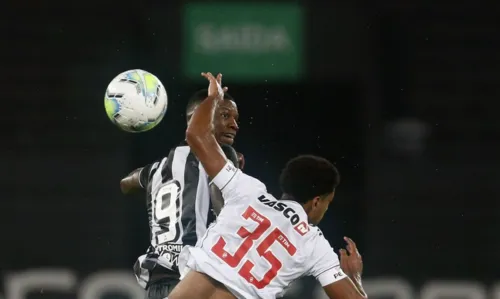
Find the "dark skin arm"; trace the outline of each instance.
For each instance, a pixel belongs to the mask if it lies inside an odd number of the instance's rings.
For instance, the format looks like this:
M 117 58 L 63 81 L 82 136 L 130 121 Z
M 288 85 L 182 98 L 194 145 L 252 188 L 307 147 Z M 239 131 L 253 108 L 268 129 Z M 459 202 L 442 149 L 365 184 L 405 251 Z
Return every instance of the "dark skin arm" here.
M 129 194 L 140 189 L 143 189 L 140 183 L 140 172 L 143 168 L 139 168 L 135 170 L 134 170 L 120 181 L 120 188 L 123 194 Z
M 361 294 L 351 279 L 348 277 L 323 287 L 327 295 L 331 299 L 364 299 L 368 298 L 365 294 Z
M 208 96 L 197 108 L 193 115 L 186 131 L 186 140 L 194 154 L 197 156 L 210 178 L 214 178 L 226 164 L 227 160 L 222 150 L 217 142 L 213 133 L 213 121 L 216 108 L 219 102 L 223 100 L 224 93 L 228 88 L 221 88 L 221 83 L 222 75 L 220 74 L 215 77 L 210 73 L 201 73 L 209 81 Z
M 363 265 L 362 258 L 358 250 L 355 242 L 351 238 L 343 237 L 347 244 L 346 249 L 341 249 L 339 253 L 340 253 L 340 261 L 342 270 L 346 273 L 352 281 L 361 295 L 367 298 L 367 296 L 362 287 L 361 280 Z
M 340 250 L 340 260 L 341 268 L 348 277 L 324 287 L 324 289 L 330 299 L 341 298 L 365 299 L 368 298 L 363 288 L 362 289 L 361 278 L 363 265 L 361 256 L 354 241 L 348 237 L 344 237 L 344 239 L 347 243 L 347 250 L 343 249 Z

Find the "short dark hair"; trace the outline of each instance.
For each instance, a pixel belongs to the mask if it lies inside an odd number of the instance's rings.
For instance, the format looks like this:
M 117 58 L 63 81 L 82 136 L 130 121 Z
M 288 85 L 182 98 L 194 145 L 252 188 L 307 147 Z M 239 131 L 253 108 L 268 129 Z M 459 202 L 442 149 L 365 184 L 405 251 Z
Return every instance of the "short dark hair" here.
M 186 107 L 186 120 L 189 121 L 195 109 L 201 102 L 207 98 L 208 94 L 208 89 L 201 89 L 192 95 L 188 101 L 188 103 Z M 230 100 L 234 101 L 233 97 L 229 94 L 228 93 L 224 93 L 224 99 L 226 100 Z
M 321 157 L 310 155 L 301 155 L 288 161 L 280 176 L 280 186 L 285 197 L 292 197 L 293 200 L 303 204 L 317 196 L 322 196 L 333 192 L 340 182 L 340 176 L 338 171 L 332 163 L 326 159 Z
M 222 144 L 220 145 L 227 159 L 231 161 L 236 168 L 239 168 L 238 158 L 237 154 L 235 150 L 232 146 L 226 144 Z

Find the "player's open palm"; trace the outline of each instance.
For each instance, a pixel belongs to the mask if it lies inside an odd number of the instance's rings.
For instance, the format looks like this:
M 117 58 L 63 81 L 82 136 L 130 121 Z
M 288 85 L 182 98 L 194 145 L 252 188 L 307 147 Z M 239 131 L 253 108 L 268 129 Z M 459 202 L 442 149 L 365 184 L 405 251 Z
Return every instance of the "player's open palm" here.
M 362 258 L 360 254 L 354 241 L 348 237 L 344 237 L 344 239 L 347 243 L 346 249 L 340 249 L 339 254 L 340 252 L 340 263 L 341 267 L 345 274 L 352 278 L 354 277 L 357 278 L 361 276 L 363 268 Z
M 222 84 L 221 82 L 222 78 L 222 74 L 219 73 L 216 78 L 210 72 L 204 73 L 204 72 L 200 74 L 209 81 L 208 94 L 208 96 L 213 96 L 218 97 L 222 99 L 224 95 L 224 93 L 229 89 L 226 87 L 222 88 Z

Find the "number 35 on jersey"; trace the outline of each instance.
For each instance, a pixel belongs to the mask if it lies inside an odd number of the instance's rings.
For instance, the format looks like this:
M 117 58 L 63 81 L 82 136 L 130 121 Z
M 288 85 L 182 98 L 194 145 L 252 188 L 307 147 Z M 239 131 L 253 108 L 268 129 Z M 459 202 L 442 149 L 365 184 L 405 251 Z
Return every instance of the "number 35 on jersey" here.
M 281 230 L 276 227 L 257 245 L 256 249 L 257 255 L 269 262 L 270 268 L 260 281 L 250 272 L 256 265 L 247 258 L 238 272 L 239 275 L 259 289 L 263 289 L 278 275 L 278 271 L 282 268 L 282 263 L 273 253 L 269 248 L 276 242 L 281 245 L 290 256 L 294 256 L 297 250 Z M 242 244 L 238 247 L 233 255 L 225 250 L 226 242 L 221 236 L 217 243 L 213 246 L 211 250 L 215 254 L 231 267 L 236 268 L 253 247 L 254 242 L 258 239 L 271 228 L 271 221 L 258 212 L 250 205 L 241 216 L 245 219 L 253 221 L 259 225 L 252 233 L 245 228 L 241 226 L 237 233 L 243 240 Z

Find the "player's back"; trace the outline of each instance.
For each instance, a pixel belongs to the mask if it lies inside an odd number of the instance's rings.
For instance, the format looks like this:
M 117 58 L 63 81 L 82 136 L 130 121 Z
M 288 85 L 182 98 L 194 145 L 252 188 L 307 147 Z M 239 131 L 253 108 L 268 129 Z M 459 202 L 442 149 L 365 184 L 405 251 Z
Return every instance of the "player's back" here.
M 226 203 L 215 223 L 211 225 L 204 237 L 198 243 L 196 248 L 188 248 L 189 253 L 195 259 L 182 255 L 182 259 L 188 260 L 188 267 L 205 273 L 224 284 L 239 298 L 274 298 L 295 280 L 306 275 L 320 275 L 322 270 L 327 271 L 338 265 L 338 259 L 334 258 L 323 266 L 319 265 L 318 260 L 324 252 L 333 251 L 319 229 L 309 225 L 307 215 L 301 205 L 295 201 L 279 200 L 268 194 L 264 185 L 256 179 L 235 170 L 228 170 L 227 173 L 234 172 L 231 178 L 229 173 L 225 179 L 220 179 L 218 175 L 214 181 L 222 190 Z
M 279 201 L 267 193 L 245 203 L 240 203 L 238 207 L 223 209 L 217 220 L 217 224 L 210 228 L 206 238 L 200 246 L 208 246 L 211 254 L 221 260 L 221 266 L 232 268 L 238 272 L 238 279 L 233 278 L 233 283 L 249 294 L 258 294 L 262 298 L 273 298 L 294 281 L 304 275 L 308 269 L 307 259 L 311 256 L 319 231 L 316 227 L 310 227 L 307 223 L 307 216 L 302 208 L 298 203 L 291 201 Z

